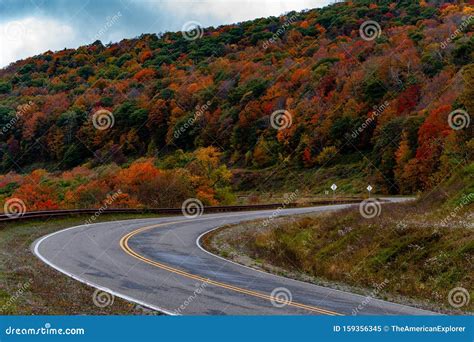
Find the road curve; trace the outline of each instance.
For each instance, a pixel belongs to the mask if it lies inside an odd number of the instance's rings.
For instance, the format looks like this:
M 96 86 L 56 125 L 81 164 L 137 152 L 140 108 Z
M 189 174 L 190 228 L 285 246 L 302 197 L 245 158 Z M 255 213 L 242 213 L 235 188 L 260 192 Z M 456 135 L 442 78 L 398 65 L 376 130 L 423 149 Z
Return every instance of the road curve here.
M 354 309 L 361 315 L 428 315 L 434 313 L 415 308 L 370 298 L 350 293 L 289 279 L 248 268 L 223 259 L 203 250 L 198 241 L 201 235 L 220 226 L 272 216 L 275 210 L 208 214 L 192 219 L 177 216 L 152 219 L 138 219 L 100 223 L 73 227 L 50 234 L 39 239 L 32 246 L 35 255 L 55 269 L 77 280 L 125 299 L 168 314 L 197 315 L 283 315 L 287 314 L 320 315 L 351 315 Z M 351 206 L 350 204 L 278 210 L 278 215 L 286 215 L 337 210 Z

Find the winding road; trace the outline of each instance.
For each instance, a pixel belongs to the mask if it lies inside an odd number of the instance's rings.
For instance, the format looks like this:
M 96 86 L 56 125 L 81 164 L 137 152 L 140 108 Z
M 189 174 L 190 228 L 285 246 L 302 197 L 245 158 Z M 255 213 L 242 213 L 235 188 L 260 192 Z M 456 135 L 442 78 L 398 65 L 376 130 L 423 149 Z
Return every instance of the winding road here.
M 270 217 L 276 210 L 265 210 L 229 213 L 207 214 L 192 219 L 180 216 L 107 222 L 73 227 L 50 234 L 37 240 L 32 246 L 35 255 L 55 269 L 77 280 L 122 298 L 168 314 L 193 315 L 351 315 L 354 309 L 361 315 L 427 315 L 435 313 L 411 307 L 388 302 L 273 275 L 233 263 L 203 250 L 199 243 L 201 236 L 209 231 L 227 224 Z M 336 205 L 278 210 L 278 215 L 291 215 L 342 209 L 355 204 Z

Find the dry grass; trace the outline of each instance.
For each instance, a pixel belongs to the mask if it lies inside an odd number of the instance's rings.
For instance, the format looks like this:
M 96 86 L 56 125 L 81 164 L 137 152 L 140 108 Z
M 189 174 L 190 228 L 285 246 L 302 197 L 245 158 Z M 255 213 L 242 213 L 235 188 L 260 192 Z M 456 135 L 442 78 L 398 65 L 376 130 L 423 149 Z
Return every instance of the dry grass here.
M 0 271 L 0 314 L 7 315 L 13 314 L 30 315 L 63 315 L 86 314 L 96 315 L 109 314 L 157 314 L 128 302 L 115 297 L 113 304 L 102 308 L 94 305 L 93 298 L 94 289 L 76 281 L 64 275 L 44 264 L 31 253 L 30 246 L 35 239 L 52 232 L 83 223 L 89 216 L 79 217 L 56 219 L 48 222 L 32 221 L 8 224 L 0 227 L 0 263 L 2 267 Z M 103 215 L 98 219 L 101 221 L 137 218 L 137 215 Z
M 453 312 L 454 308 L 448 305 L 448 292 L 455 287 L 462 287 L 472 292 L 474 280 L 474 239 L 472 214 L 473 204 L 460 205 L 462 194 L 474 194 L 472 165 L 457 180 L 448 182 L 445 187 L 425 196 L 414 204 L 392 204 L 383 206 L 380 216 L 370 219 L 361 216 L 358 209 L 349 209 L 334 214 L 305 216 L 294 218 L 278 218 L 263 230 L 260 223 L 254 222 L 221 230 L 213 235 L 212 242 L 207 239 L 207 245 L 219 250 L 219 254 L 239 260 L 244 256 L 252 259 L 267 269 L 277 268 L 285 270 L 292 274 L 302 274 L 332 282 L 363 288 L 369 288 L 388 280 L 384 293 L 391 298 L 410 298 L 419 303 L 426 303 L 425 307 L 435 307 Z M 462 308 L 465 312 L 474 310 L 474 299 Z M 457 209 L 455 217 L 449 216 Z

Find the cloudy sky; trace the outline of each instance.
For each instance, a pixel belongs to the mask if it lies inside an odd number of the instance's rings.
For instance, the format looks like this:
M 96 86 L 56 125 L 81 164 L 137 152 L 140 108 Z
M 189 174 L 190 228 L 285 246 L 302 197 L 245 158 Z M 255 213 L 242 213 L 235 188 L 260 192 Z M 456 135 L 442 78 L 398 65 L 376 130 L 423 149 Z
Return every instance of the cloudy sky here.
M 154 33 L 181 30 L 184 24 L 191 21 L 200 23 L 203 27 L 239 22 L 260 17 L 281 15 L 289 11 L 320 7 L 335 1 L 327 0 L 204 0 L 189 0 L 185 1 L 177 0 L 0 0 L 0 68 L 20 59 L 50 50 L 59 50 L 65 48 L 72 48 L 91 43 L 99 38 L 103 43 L 116 42 L 124 38 L 132 38 L 144 33 Z

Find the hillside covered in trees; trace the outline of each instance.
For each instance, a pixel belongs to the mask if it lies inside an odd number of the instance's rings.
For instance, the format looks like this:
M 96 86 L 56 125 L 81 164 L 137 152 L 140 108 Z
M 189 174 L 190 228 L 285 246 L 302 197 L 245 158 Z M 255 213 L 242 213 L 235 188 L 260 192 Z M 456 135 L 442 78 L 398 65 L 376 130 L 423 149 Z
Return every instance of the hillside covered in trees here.
M 0 71 L 0 164 L 2 195 L 32 196 L 34 186 L 55 187 L 57 199 L 45 198 L 48 204 L 38 205 L 37 209 L 52 208 L 80 196 L 82 191 L 111 191 L 114 181 L 128 185 L 136 193 L 136 179 L 150 177 L 143 169 L 154 170 L 162 176 L 152 178 L 160 184 L 170 183 L 166 177 L 185 179 L 175 199 L 197 196 L 210 204 L 229 201 L 229 169 L 265 169 L 283 165 L 295 170 L 318 169 L 351 161 L 359 163 L 382 193 L 409 193 L 430 189 L 448 176 L 452 170 L 472 160 L 473 132 L 469 114 L 474 113 L 474 48 L 473 25 L 474 6 L 452 1 L 350 1 L 326 7 L 213 28 L 197 28 L 192 32 L 145 34 L 137 38 L 106 45 L 99 41 L 78 48 L 46 53 L 13 63 Z M 34 189 L 49 196 L 55 191 Z M 122 194 L 122 201 L 138 201 Z M 96 170 L 109 164 L 110 171 Z M 153 205 L 151 199 L 140 202 Z M 164 200 L 160 205 L 174 205 Z

